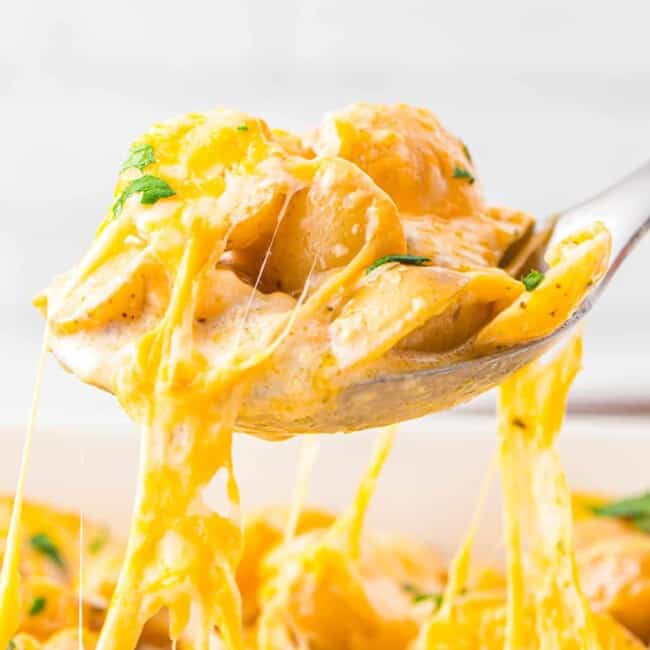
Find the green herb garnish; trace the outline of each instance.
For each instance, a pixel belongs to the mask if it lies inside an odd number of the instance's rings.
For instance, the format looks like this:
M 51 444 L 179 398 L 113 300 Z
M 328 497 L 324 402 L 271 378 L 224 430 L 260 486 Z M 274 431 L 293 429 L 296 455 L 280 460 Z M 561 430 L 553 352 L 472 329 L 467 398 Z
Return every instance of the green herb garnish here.
M 475 183 L 475 178 L 472 173 L 465 169 L 457 166 L 455 166 L 453 172 L 453 177 L 459 179 L 465 179 L 471 184 Z
M 468 161 L 468 162 L 473 163 L 472 158 L 469 150 L 465 143 L 461 141 L 461 145 L 464 153 Z
M 136 144 L 131 147 L 128 158 L 124 163 L 120 171 L 124 171 L 131 168 L 136 168 L 140 170 L 155 162 L 153 146 L 147 144 Z
M 41 596 L 36 596 L 33 600 L 29 610 L 29 616 L 35 616 L 43 612 L 46 606 L 47 601 L 45 597 Z
M 377 268 L 385 264 L 396 262 L 401 264 L 419 266 L 424 265 L 432 261 L 431 258 L 405 254 L 396 254 L 392 255 L 388 255 L 381 257 L 376 260 L 366 268 L 365 273 L 367 275 Z
M 244 124 L 240 125 L 239 125 L 236 127 L 238 131 L 240 131 L 244 132 L 249 131 L 249 126 Z
M 107 531 L 103 531 L 103 532 L 96 536 L 88 545 L 88 551 L 92 554 L 96 554 L 108 543 L 109 539 L 109 534 Z
M 123 208 L 125 202 L 131 195 L 142 192 L 140 203 L 148 205 L 154 204 L 160 199 L 170 197 L 176 194 L 166 181 L 157 177 L 149 175 L 144 175 L 130 182 L 125 189 L 115 202 L 112 209 L 114 217 L 118 216 Z
M 524 276 L 521 280 L 525 287 L 528 292 L 531 292 L 538 287 L 540 283 L 544 280 L 545 274 L 539 271 L 532 269 L 528 274 Z
M 16 646 L 15 643 L 12 638 L 9 642 L 7 650 L 15 650 Z
M 403 589 L 408 593 L 412 595 L 414 605 L 429 600 L 433 602 L 436 610 L 440 608 L 443 598 L 442 594 L 438 593 L 434 593 L 424 592 L 420 590 L 412 584 L 407 583 L 403 585 Z
M 38 533 L 31 537 L 30 543 L 33 548 L 53 561 L 58 567 L 62 568 L 66 565 L 58 548 L 54 543 L 49 536 L 43 533 Z
M 633 518 L 632 522 L 637 529 L 647 534 L 650 534 L 650 515 L 647 515 L 643 517 Z
M 426 601 L 430 600 L 433 602 L 435 610 L 439 609 L 442 603 L 443 596 L 439 593 L 431 594 L 433 593 L 419 593 L 413 596 L 413 601 L 416 604 Z
M 640 495 L 623 499 L 599 506 L 595 506 L 591 508 L 593 513 L 598 516 L 617 518 L 626 520 L 632 523 L 635 527 L 643 532 L 650 534 L 650 490 Z

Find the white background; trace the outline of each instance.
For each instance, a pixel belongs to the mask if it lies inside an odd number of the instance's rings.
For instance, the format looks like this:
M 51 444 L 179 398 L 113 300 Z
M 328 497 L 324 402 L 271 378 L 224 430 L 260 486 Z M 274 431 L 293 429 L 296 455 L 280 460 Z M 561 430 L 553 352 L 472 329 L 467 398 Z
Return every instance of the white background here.
M 260 114 L 274 125 L 299 129 L 317 123 L 322 112 L 356 101 L 409 102 L 430 107 L 470 145 L 490 200 L 544 215 L 584 198 L 650 157 L 650 2 L 646 0 L 494 0 L 478 2 L 467 0 L 276 0 L 237 2 L 181 0 L 173 3 L 132 0 L 5 3 L 0 21 L 0 364 L 1 425 L 17 425 L 26 418 L 42 326 L 28 300 L 50 277 L 76 261 L 94 232 L 109 201 L 116 174 L 131 140 L 152 122 L 181 112 L 225 105 Z M 650 238 L 641 245 L 590 317 L 586 365 L 573 401 L 606 409 L 650 409 Z M 51 363 L 46 374 L 41 425 L 121 428 L 126 422 L 113 400 L 68 378 Z

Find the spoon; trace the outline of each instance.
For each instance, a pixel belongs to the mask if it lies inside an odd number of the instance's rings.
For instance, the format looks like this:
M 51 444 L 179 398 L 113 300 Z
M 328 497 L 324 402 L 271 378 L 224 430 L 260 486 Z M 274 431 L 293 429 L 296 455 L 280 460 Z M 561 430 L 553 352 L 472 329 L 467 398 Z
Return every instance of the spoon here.
M 553 333 L 543 338 L 488 355 L 443 366 L 382 376 L 345 387 L 333 402 L 329 402 L 308 418 L 292 419 L 291 413 L 284 410 L 268 413 L 261 422 L 258 415 L 253 422 L 245 420 L 245 410 L 237 423 L 237 429 L 261 435 L 293 434 L 309 432 L 351 431 L 390 424 L 447 409 L 469 400 L 499 384 L 505 377 L 540 356 L 576 325 L 592 308 L 634 246 L 650 228 L 650 161 L 619 182 L 590 199 L 540 222 L 535 230 L 542 235 L 531 240 L 537 243 L 537 249 L 527 252 L 528 259 L 539 258 L 546 248 L 573 232 L 596 220 L 604 222 L 612 236 L 612 251 L 610 265 L 601 282 L 586 296 L 570 318 Z

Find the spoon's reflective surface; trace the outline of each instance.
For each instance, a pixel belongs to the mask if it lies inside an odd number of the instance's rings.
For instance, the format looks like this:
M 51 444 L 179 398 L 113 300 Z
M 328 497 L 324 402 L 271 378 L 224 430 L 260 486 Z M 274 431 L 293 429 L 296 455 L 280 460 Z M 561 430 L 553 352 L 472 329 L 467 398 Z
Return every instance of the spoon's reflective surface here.
M 261 420 L 258 414 L 254 421 L 246 421 L 246 408 L 237 423 L 237 429 L 262 434 L 350 431 L 398 422 L 448 408 L 471 399 L 501 382 L 506 376 L 539 356 L 579 322 L 594 304 L 635 244 L 650 227 L 650 161 L 613 186 L 590 199 L 554 216 L 554 226 L 550 240 L 551 244 L 579 228 L 596 220 L 602 220 L 612 233 L 613 242 L 610 266 L 601 283 L 586 297 L 572 316 L 562 327 L 547 337 L 493 354 L 441 367 L 426 368 L 426 359 L 422 370 L 384 376 L 345 387 L 333 402 L 324 403 L 323 408 L 306 419 L 292 419 L 290 411 L 267 412 Z M 542 238 L 544 247 L 548 238 Z

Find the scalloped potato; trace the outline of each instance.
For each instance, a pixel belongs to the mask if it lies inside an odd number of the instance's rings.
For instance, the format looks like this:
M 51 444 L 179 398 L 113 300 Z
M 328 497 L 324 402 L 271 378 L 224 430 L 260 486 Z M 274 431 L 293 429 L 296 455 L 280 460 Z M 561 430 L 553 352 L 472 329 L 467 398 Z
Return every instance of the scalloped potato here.
M 239 492 L 232 460 L 232 435 L 238 419 L 282 408 L 306 422 L 317 405 L 328 401 L 361 374 L 370 378 L 405 367 L 413 354 L 428 355 L 431 362 L 468 358 L 541 337 L 561 326 L 608 267 L 610 235 L 599 222 L 571 236 L 548 252 L 549 271 L 521 281 L 505 272 L 506 261 L 530 235 L 534 220 L 525 213 L 486 206 L 468 149 L 427 110 L 407 106 L 358 104 L 328 115 L 317 130 L 305 136 L 271 129 L 261 118 L 225 109 L 189 114 L 153 126 L 134 143 L 120 171 L 111 204 L 93 242 L 79 264 L 53 282 L 34 302 L 46 318 L 46 342 L 64 366 L 84 380 L 112 391 L 143 436 L 140 477 L 128 542 L 121 553 L 119 576 L 112 559 L 88 573 L 90 594 L 102 600 L 75 610 L 73 576 L 19 576 L 20 539 L 29 525 L 15 517 L 8 530 L 0 592 L 0 646 L 63 648 L 88 645 L 99 650 L 131 650 L 169 638 L 177 648 L 364 650 L 386 648 L 554 648 L 640 647 L 608 614 L 593 616 L 574 569 L 568 494 L 554 448 L 566 395 L 580 355 L 575 342 L 547 368 L 534 364 L 503 384 L 500 420 L 508 553 L 507 594 L 462 594 L 471 543 L 462 547 L 442 595 L 444 573 L 431 551 L 411 541 L 382 542 L 361 534 L 366 510 L 395 433 L 384 432 L 350 508 L 334 519 L 304 514 L 295 532 L 280 538 L 272 522 L 260 519 L 243 530 L 239 519 Z M 216 513 L 204 501 L 204 490 L 216 475 L 222 476 L 226 508 Z M 528 558 L 524 557 L 517 518 L 529 517 L 540 539 Z M 77 639 L 70 629 L 80 613 L 90 630 L 88 640 Z M 57 565 L 56 541 L 41 536 L 39 545 Z M 542 524 L 551 517 L 558 524 L 546 530 Z

